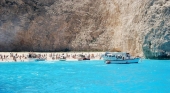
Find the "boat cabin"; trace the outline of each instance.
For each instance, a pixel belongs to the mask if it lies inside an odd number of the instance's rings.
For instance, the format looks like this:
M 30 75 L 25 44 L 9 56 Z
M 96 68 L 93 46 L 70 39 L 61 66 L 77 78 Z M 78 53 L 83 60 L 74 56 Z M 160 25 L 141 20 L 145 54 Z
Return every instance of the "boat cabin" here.
M 113 60 L 123 60 L 130 59 L 130 54 L 125 52 L 106 52 L 104 55 L 104 59 L 109 59 L 109 58 Z

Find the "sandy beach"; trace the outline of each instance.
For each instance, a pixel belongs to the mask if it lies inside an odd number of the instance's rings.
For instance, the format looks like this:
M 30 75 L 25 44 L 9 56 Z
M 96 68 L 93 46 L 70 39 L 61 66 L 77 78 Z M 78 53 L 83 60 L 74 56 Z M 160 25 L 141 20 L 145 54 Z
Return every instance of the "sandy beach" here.
M 101 55 L 105 53 L 103 52 L 31 52 L 32 53 L 37 54 L 35 55 L 39 55 L 44 58 L 45 58 L 46 61 L 57 61 L 61 55 L 67 56 L 66 57 L 66 59 L 69 60 L 77 60 L 78 55 L 82 54 L 83 55 L 90 57 L 90 60 L 99 60 L 101 59 Z M 0 52 L 0 62 L 29 62 L 29 60 L 28 56 L 30 52 L 6 52 Z

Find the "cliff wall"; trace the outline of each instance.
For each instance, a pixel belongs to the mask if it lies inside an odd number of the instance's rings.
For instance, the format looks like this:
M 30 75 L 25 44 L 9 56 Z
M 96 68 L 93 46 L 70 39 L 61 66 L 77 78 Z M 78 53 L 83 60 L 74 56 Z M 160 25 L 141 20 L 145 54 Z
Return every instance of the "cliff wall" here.
M 133 55 L 137 56 L 141 56 L 143 55 L 149 58 L 155 56 L 157 52 L 162 51 L 170 51 L 170 41 L 170 21 L 170 1 L 168 0 L 92 0 L 94 1 L 88 0 L 1 0 L 0 3 L 0 51 L 65 51 L 69 50 L 76 51 L 97 51 L 95 50 L 104 51 L 122 51 L 129 52 Z

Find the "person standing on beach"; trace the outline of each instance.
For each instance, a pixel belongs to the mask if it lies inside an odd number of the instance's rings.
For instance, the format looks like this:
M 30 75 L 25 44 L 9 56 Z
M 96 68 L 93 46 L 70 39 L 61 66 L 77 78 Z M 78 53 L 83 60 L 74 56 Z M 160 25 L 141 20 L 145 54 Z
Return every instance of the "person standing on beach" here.
M 17 61 L 15 56 L 13 56 L 13 60 L 16 62 Z

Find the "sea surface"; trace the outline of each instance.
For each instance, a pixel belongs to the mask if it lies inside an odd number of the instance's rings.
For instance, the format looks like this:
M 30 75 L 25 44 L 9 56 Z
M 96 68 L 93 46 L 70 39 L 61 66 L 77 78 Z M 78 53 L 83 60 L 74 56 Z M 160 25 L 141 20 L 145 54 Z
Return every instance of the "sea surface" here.
M 67 61 L 69 62 L 63 61 L 59 61 L 25 62 L 12 62 L 0 63 L 0 93 L 170 93 L 170 60 L 143 60 L 137 64 L 105 64 L 102 60 L 96 61 Z

